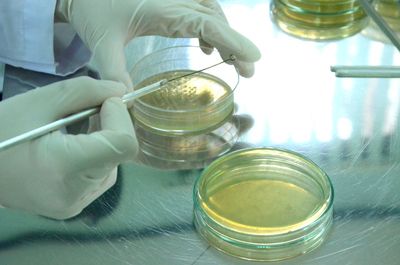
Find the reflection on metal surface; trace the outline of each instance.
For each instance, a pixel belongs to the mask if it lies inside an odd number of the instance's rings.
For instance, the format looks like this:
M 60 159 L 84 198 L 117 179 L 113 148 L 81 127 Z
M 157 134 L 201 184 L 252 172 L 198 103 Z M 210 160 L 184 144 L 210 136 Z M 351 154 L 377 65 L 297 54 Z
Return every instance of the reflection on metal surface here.
M 375 129 L 374 126 L 377 123 L 373 120 L 375 119 L 374 110 L 374 99 L 376 91 L 376 90 L 380 88 L 378 87 L 379 83 L 377 80 L 371 80 L 371 81 L 367 88 L 366 89 L 365 93 L 364 104 L 362 114 L 362 126 L 363 126 L 361 134 L 363 139 L 368 139 L 372 137 Z
M 391 80 L 389 84 L 389 87 L 387 93 L 387 102 L 385 112 L 383 131 L 382 132 L 384 136 L 392 135 L 395 133 L 396 127 L 399 123 L 400 101 L 400 92 L 399 90 L 400 84 L 399 80 Z
M 143 129 L 137 125 L 135 129 L 140 145 L 139 161 L 150 166 L 163 169 L 190 169 L 203 168 L 218 157 L 235 148 L 236 142 L 240 135 L 250 129 L 252 125 L 252 118 L 245 115 L 234 115 L 218 128 L 210 132 L 198 135 L 182 136 L 170 136 L 160 135 Z
M 67 223 L 75 220 L 79 220 L 88 225 L 94 227 L 103 219 L 108 217 L 113 214 L 113 213 L 119 206 L 122 194 L 123 180 L 121 176 L 121 171 L 119 168 L 117 175 L 117 179 L 115 184 L 91 204 L 87 207 L 77 216 L 67 221 Z
M 338 135 L 339 139 L 343 140 L 347 140 L 350 139 L 351 136 L 353 131 L 353 127 L 352 123 L 350 119 L 345 117 L 343 117 L 338 119 L 337 127 Z

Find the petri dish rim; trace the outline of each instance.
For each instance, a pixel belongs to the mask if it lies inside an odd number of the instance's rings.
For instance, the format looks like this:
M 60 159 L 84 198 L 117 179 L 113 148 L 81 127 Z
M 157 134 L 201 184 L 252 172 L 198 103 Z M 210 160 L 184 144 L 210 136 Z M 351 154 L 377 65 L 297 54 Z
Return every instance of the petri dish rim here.
M 225 160 L 228 155 L 230 160 L 234 158 L 234 157 L 242 155 L 244 152 L 253 151 L 275 151 L 287 153 L 291 155 L 296 156 L 300 158 L 305 162 L 319 170 L 323 175 L 328 185 L 329 191 L 325 197 L 323 201 L 329 203 L 324 207 L 314 212 L 303 221 L 299 223 L 292 226 L 293 228 L 298 227 L 295 229 L 285 229 L 294 232 L 300 230 L 318 220 L 319 217 L 323 215 L 330 210 L 331 207 L 333 207 L 334 193 L 333 186 L 331 181 L 327 174 L 315 163 L 311 160 L 303 155 L 286 149 L 278 148 L 247 148 L 238 150 L 231 152 L 225 156 L 220 157 L 211 163 L 202 173 L 200 177 L 196 180 L 193 191 L 193 196 L 196 209 L 198 207 L 202 209 L 200 205 L 199 200 L 196 196 L 201 193 L 199 192 L 200 184 L 204 179 L 205 176 L 211 172 L 217 167 L 226 162 Z M 269 229 L 265 229 L 265 235 L 276 235 L 281 234 L 281 232 L 271 233 Z M 205 213 L 204 213 L 211 220 L 216 221 Z M 260 232 L 252 235 L 256 236 L 260 236 Z M 237 230 L 237 232 L 241 233 L 241 230 Z M 320 205 L 325 205 L 325 203 L 321 203 Z
M 356 3 L 359 1 L 357 0 L 344 0 L 340 1 L 324 0 L 317 0 L 319 1 L 311 0 L 292 0 L 292 1 L 300 3 L 304 3 L 312 5 L 319 5 L 323 4 L 324 5 L 338 5 L 347 4 Z M 283 1 L 289 1 L 287 0 L 280 0 Z
M 363 8 L 361 6 L 357 6 L 350 9 L 344 10 L 339 12 L 325 13 L 320 12 L 311 10 L 302 9 L 302 8 L 291 5 L 279 0 L 276 0 L 271 3 L 271 7 L 285 9 L 285 8 L 289 9 L 290 7 L 290 11 L 295 12 L 302 15 L 316 16 L 322 19 L 331 18 L 329 19 L 334 19 L 342 17 L 348 16 L 351 18 L 356 17 L 358 16 L 353 16 L 359 12 L 363 12 Z M 365 15 L 364 14 L 363 18 L 367 16 Z
M 287 8 L 294 12 L 299 12 L 297 13 L 311 15 L 322 17 L 328 17 L 332 18 L 349 15 L 353 14 L 358 11 L 362 10 L 362 7 L 358 5 L 354 6 L 338 11 L 330 11 L 330 12 L 319 10 L 317 9 L 321 6 L 320 5 L 315 3 L 304 3 L 311 7 L 315 9 L 308 9 L 297 6 L 293 3 L 292 2 L 288 2 L 285 0 L 275 0 L 274 5 L 278 4 Z M 338 3 L 337 6 L 341 6 Z M 334 6 L 330 6 L 331 9 Z
M 266 261 L 280 260 L 290 258 L 311 251 L 322 243 L 326 236 L 332 223 L 334 192 L 333 186 L 329 177 L 318 165 L 308 158 L 298 153 L 289 150 L 278 148 L 247 148 L 232 152 L 227 155 L 217 159 L 207 167 L 196 181 L 193 190 L 194 212 L 194 222 L 197 230 L 209 243 L 221 251 L 236 257 L 249 260 Z M 264 233 L 251 233 L 247 231 L 237 231 L 233 229 L 225 224 L 221 224 L 210 216 L 201 206 L 201 198 L 199 198 L 199 186 L 207 172 L 210 172 L 217 167 L 224 163 L 224 157 L 229 156 L 239 156 L 244 152 L 260 150 L 282 152 L 299 158 L 322 173 L 327 186 L 327 194 L 324 198 L 325 203 L 318 205 L 326 205 L 312 214 L 306 217 L 304 222 L 300 222 L 300 224 L 297 228 L 275 233 L 268 232 Z

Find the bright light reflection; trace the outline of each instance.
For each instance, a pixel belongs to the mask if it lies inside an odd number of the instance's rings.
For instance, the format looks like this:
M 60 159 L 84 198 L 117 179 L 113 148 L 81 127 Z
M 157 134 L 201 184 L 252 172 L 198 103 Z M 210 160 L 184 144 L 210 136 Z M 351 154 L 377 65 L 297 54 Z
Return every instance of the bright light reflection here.
M 270 127 L 270 132 L 269 137 L 270 141 L 274 144 L 281 144 L 285 143 L 289 141 L 289 134 L 290 130 L 288 125 L 282 122 L 280 124 L 278 120 L 277 122 L 270 121 L 271 126 Z
M 354 86 L 354 80 L 351 78 L 347 78 L 339 80 L 341 81 L 341 86 L 343 90 L 347 93 L 350 93 Z
M 351 59 L 357 57 L 359 52 L 359 42 L 354 38 L 349 40 L 349 43 L 347 51 L 347 55 L 350 60 L 349 59 L 349 63 L 351 63 Z
M 398 121 L 399 115 L 400 95 L 399 88 L 400 84 L 399 80 L 395 79 L 390 80 L 390 85 L 388 91 L 387 98 L 388 96 L 388 101 L 385 115 L 385 119 L 383 127 L 383 133 L 384 135 L 388 135 L 393 134 L 396 128 Z
M 250 79 L 241 78 L 239 89 L 234 92 L 238 102 L 251 98 L 251 104 L 245 104 L 239 105 L 239 112 L 250 113 L 256 122 L 246 136 L 253 142 L 263 142 L 267 139 L 271 144 L 284 144 L 289 142 L 304 143 L 314 140 L 325 142 L 332 140 L 333 114 L 333 102 L 335 83 L 335 77 L 330 71 L 330 66 L 337 58 L 337 45 L 328 45 L 315 42 L 300 42 L 295 38 L 282 33 L 275 36 L 274 25 L 268 16 L 269 4 L 259 4 L 251 7 L 240 4 L 224 2 L 224 10 L 232 27 L 241 32 L 249 32 L 248 28 L 255 28 L 260 27 L 259 23 L 266 23 L 261 26 L 266 34 L 260 34 L 255 30 L 253 35 L 245 34 L 261 49 L 262 59 L 256 63 L 256 72 L 254 77 Z M 240 19 L 247 16 L 255 19 L 249 20 Z M 268 75 L 268 81 L 266 81 L 265 75 Z M 302 87 L 298 84 L 308 84 Z M 328 60 L 326 54 L 330 55 Z M 254 90 L 254 94 L 250 95 Z
M 339 119 L 338 118 L 337 126 L 337 130 L 339 139 L 343 140 L 347 140 L 350 139 L 351 135 L 352 135 L 353 129 L 352 123 L 350 119 L 343 117 Z
M 321 123 L 318 127 L 316 131 L 316 139 L 320 142 L 328 142 L 332 140 L 332 124 L 329 122 L 325 122 L 327 123 Z
M 374 107 L 375 91 L 378 86 L 379 88 L 379 79 L 371 79 L 368 85 L 363 102 L 364 103 L 362 115 L 362 130 L 361 132 L 364 138 L 369 138 L 373 136 L 374 130 L 375 121 L 374 116 Z
M 398 66 L 400 65 L 400 56 L 393 56 L 393 65 Z M 399 54 L 397 53 L 397 51 L 395 55 Z
M 379 42 L 372 42 L 370 46 L 370 50 L 365 53 L 368 54 L 368 64 L 366 65 L 381 65 L 382 63 L 383 53 L 385 45 L 383 43 Z

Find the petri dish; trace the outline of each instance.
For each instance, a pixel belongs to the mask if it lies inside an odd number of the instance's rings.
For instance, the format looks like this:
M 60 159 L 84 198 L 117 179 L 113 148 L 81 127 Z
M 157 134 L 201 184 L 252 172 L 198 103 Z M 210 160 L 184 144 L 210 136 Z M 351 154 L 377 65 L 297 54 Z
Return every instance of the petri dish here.
M 170 135 L 198 134 L 212 129 L 217 127 L 232 115 L 234 105 L 232 89 L 222 80 L 212 75 L 205 73 L 195 73 L 192 75 L 175 80 L 166 84 L 166 88 L 160 90 L 142 97 L 135 107 L 133 114 L 136 120 L 142 126 L 159 133 Z M 189 70 L 173 70 L 175 71 L 166 72 L 147 79 L 137 85 L 137 90 L 141 88 L 164 79 L 169 80 L 187 75 L 193 72 Z
M 137 63 L 131 72 L 131 76 L 134 81 L 134 89 L 138 90 L 147 85 L 164 79 L 173 81 L 167 83 L 165 88 L 138 99 L 130 111 L 133 118 L 141 127 L 158 134 L 169 135 L 195 135 L 211 131 L 222 125 L 232 116 L 234 108 L 234 100 L 233 93 L 239 81 L 239 76 L 234 66 L 226 64 L 222 64 L 200 72 L 198 71 L 221 62 L 222 60 L 217 52 L 206 56 L 198 46 L 176 46 L 154 52 L 145 57 Z
M 398 18 L 400 18 L 400 4 L 398 0 L 374 0 L 373 2 L 374 6 L 378 13 L 384 17 L 393 18 L 393 19 Z
M 341 39 L 356 34 L 368 25 L 368 19 L 362 8 L 357 1 L 351 0 L 340 1 L 334 0 L 322 0 L 318 1 L 304 0 L 273 0 L 271 8 L 271 14 L 274 21 L 283 31 L 292 35 L 306 39 L 319 40 Z
M 374 0 L 373 5 L 378 14 L 384 19 L 389 27 L 395 32 L 398 37 L 400 37 L 400 5 L 398 0 Z M 363 30 L 363 34 L 368 37 L 372 39 L 386 43 L 391 43 L 390 39 L 387 37 L 375 23 L 373 20 L 370 20 L 369 26 Z
M 374 6 L 377 11 L 394 31 L 398 33 L 400 30 L 400 4 L 398 0 L 376 0 L 373 2 Z
M 169 80 L 164 88 L 135 100 L 134 104 L 129 110 L 134 126 L 140 149 L 139 156 L 139 161 L 150 166 L 166 169 L 185 169 L 202 168 L 217 157 L 228 152 L 237 140 L 240 126 L 234 116 L 234 92 L 239 82 L 239 75 L 233 65 L 223 63 L 219 53 L 215 51 L 206 55 L 199 46 L 174 46 L 152 52 L 140 60 L 133 68 L 130 74 L 133 80 L 134 90 L 139 90 L 149 84 L 163 80 Z
M 196 181 L 193 194 L 194 198 L 194 221 L 197 231 L 214 247 L 228 254 L 244 259 L 260 261 L 271 261 L 287 259 L 309 252 L 319 246 L 327 236 L 333 220 L 333 201 L 334 191 L 329 178 L 326 173 L 308 158 L 292 151 L 272 148 L 252 148 L 235 151 L 221 157 L 210 164 Z

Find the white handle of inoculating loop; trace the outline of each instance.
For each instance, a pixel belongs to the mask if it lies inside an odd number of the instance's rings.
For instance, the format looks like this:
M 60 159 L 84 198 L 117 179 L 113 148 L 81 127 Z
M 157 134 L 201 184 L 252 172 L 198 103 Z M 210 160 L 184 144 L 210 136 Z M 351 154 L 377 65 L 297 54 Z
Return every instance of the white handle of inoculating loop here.
M 100 106 L 97 107 L 91 108 L 71 115 L 40 127 L 11 138 L 4 141 L 0 143 L 0 151 L 6 150 L 11 147 L 42 136 L 53 131 L 58 130 L 66 126 L 82 120 L 100 112 Z M 126 104 L 130 103 L 136 99 L 140 97 L 153 92 L 161 88 L 165 84 L 167 83 L 167 80 L 162 80 L 160 81 L 130 93 L 126 94 L 122 97 L 122 101 Z

